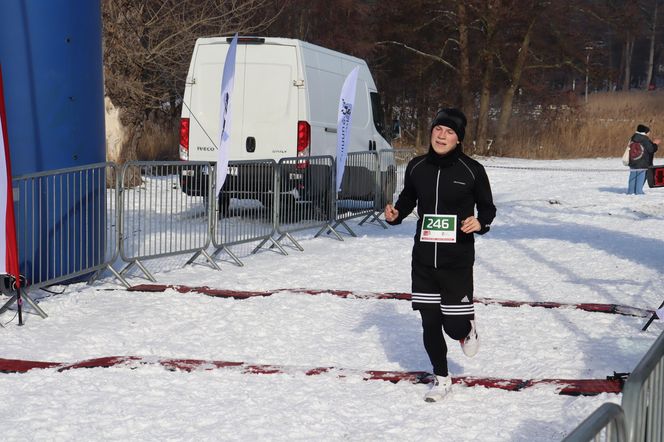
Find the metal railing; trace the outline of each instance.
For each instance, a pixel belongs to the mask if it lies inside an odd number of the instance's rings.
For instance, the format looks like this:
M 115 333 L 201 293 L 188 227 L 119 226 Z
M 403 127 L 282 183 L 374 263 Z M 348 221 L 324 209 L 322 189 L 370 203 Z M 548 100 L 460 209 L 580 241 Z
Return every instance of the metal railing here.
M 626 417 L 629 441 L 634 442 L 659 442 L 664 441 L 664 331 L 658 338 L 630 375 L 624 386 L 622 404 Z
M 284 158 L 279 161 L 278 168 L 278 194 L 275 203 L 276 242 L 280 244 L 282 240 L 287 239 L 300 251 L 304 250 L 294 237 L 292 233 L 310 229 L 319 229 L 315 236 L 319 236 L 324 230 L 330 230 L 340 239 L 338 233 L 332 228 L 331 223 L 334 218 L 334 198 L 335 162 L 331 156 L 313 156 L 303 159 L 298 157 Z
M 385 227 L 379 217 L 385 203 L 395 198 L 401 184 L 406 162 L 413 156 L 412 151 L 389 150 L 378 152 L 357 152 L 348 154 L 341 191 L 336 193 L 335 177 L 336 164 L 332 156 L 284 158 L 278 162 L 267 160 L 230 162 L 226 184 L 217 198 L 208 198 L 214 186 L 214 167 L 204 162 L 128 162 L 121 169 L 111 162 L 30 174 L 13 178 L 21 272 L 34 289 L 78 278 L 92 282 L 101 271 L 108 269 L 126 286 L 130 286 L 124 276 L 136 265 L 149 280 L 156 280 L 142 263 L 146 260 L 178 254 L 191 254 L 188 264 L 202 254 L 214 268 L 219 269 L 213 258 L 224 250 L 240 265 L 244 264 L 229 250 L 232 246 L 257 244 L 251 254 L 266 245 L 287 254 L 280 243 L 287 237 L 299 250 L 304 250 L 292 234 L 307 229 L 318 229 L 315 237 L 326 231 L 343 240 L 335 228 L 342 224 L 355 236 L 344 221 L 363 216 L 360 225 L 371 217 Z M 118 272 L 111 265 L 119 260 L 127 264 Z M 209 246 L 214 249 L 212 256 L 206 252 Z
M 197 174 L 198 170 L 209 170 L 209 164 L 201 162 L 128 162 L 122 168 L 120 182 L 121 207 L 119 228 L 120 234 L 120 255 L 123 261 L 129 263 L 119 272 L 123 277 L 132 267 L 137 266 L 150 281 L 157 281 L 141 261 L 154 258 L 182 254 L 192 254 L 189 263 L 202 254 L 213 267 L 220 270 L 218 266 L 206 251 L 211 242 L 210 233 L 210 203 L 207 195 L 212 187 L 212 174 Z M 183 177 L 189 178 L 187 192 L 180 187 L 186 184 Z M 194 174 L 187 174 L 194 169 Z
M 394 165 L 396 169 L 394 176 L 395 183 L 387 189 L 392 189 L 391 199 L 386 202 L 391 202 L 393 203 L 397 201 L 400 191 L 403 189 L 404 183 L 405 170 L 408 164 L 417 154 L 414 149 L 394 149 L 392 150 L 387 150 L 381 151 L 381 155 L 392 155 L 394 159 Z
M 380 163 L 376 152 L 352 152 L 347 155 L 342 181 L 339 192 L 335 192 L 335 215 L 333 228 L 343 226 L 351 236 L 357 236 L 345 222 L 354 218 L 361 217 L 365 220 L 373 214 L 378 203 L 380 191 Z
M 415 151 L 411 149 L 388 149 L 379 151 L 378 155 L 379 163 L 379 176 L 378 191 L 374 209 L 374 213 L 368 216 L 359 223 L 361 225 L 368 220 L 379 223 L 382 227 L 388 228 L 379 217 L 383 212 L 385 205 L 389 203 L 394 204 L 398 198 L 399 194 L 403 188 L 404 182 L 405 170 L 410 160 L 416 156 Z
M 16 225 L 20 273 L 25 277 L 29 286 L 39 288 L 63 282 L 70 282 L 90 275 L 109 267 L 116 258 L 118 251 L 117 206 L 117 190 L 115 186 L 116 166 L 110 163 L 99 163 L 94 165 L 62 169 L 19 176 L 13 179 Z M 113 190 L 108 193 L 107 186 Z
M 215 249 L 211 256 L 216 257 L 224 250 L 238 265 L 243 266 L 242 262 L 230 248 L 234 246 L 259 242 L 250 253 L 255 253 L 268 243 L 286 254 L 285 250 L 273 239 L 276 228 L 276 209 L 278 205 L 278 188 L 277 165 L 274 160 L 258 160 L 254 161 L 229 161 L 228 172 L 223 188 L 219 194 L 212 226 L 212 242 Z
M 654 343 L 629 376 L 624 386 L 621 406 L 608 403 L 604 404 L 576 428 L 565 440 L 566 442 L 599 441 L 660 442 L 664 441 L 664 331 Z
M 565 438 L 563 442 L 585 442 L 589 441 L 600 442 L 627 442 L 626 433 L 625 418 L 623 410 L 619 405 L 612 403 L 605 403 L 596 410 Z

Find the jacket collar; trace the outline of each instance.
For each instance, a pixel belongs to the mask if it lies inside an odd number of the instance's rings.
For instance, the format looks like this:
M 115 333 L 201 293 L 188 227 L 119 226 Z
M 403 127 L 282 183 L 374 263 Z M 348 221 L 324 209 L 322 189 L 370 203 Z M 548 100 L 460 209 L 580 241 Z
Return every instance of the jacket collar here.
M 441 155 L 435 152 L 435 150 L 430 145 L 427 155 L 427 162 L 442 167 L 448 167 L 456 163 L 461 153 L 462 149 L 460 143 L 457 147 L 450 152 L 444 155 Z

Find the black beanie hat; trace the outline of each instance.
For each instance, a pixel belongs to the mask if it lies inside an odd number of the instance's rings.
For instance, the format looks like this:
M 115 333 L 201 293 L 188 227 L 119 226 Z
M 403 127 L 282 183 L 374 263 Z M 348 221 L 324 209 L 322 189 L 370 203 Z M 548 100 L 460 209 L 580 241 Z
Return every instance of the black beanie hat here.
M 448 127 L 454 130 L 458 137 L 459 141 L 463 141 L 465 134 L 465 129 L 467 122 L 467 120 L 463 112 L 455 108 L 446 108 L 438 111 L 431 124 L 430 131 L 432 131 L 434 127 L 440 125 Z
M 650 132 L 650 128 L 644 125 L 640 124 L 637 127 L 636 131 L 641 133 L 646 134 Z

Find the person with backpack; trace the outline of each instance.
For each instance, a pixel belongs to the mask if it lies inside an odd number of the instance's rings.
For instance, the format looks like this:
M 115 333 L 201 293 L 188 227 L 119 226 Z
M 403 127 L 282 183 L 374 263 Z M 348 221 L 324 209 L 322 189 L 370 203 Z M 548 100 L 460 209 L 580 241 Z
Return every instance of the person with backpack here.
M 473 305 L 473 267 L 475 256 L 474 237 L 488 232 L 496 214 L 490 184 L 484 166 L 464 153 L 462 147 L 467 121 L 465 116 L 459 109 L 441 109 L 433 119 L 430 128 L 430 145 L 428 153 L 410 160 L 405 172 L 403 189 L 394 205 L 388 203 L 384 209 L 385 220 L 391 225 L 398 225 L 417 207 L 418 218 L 412 253 L 411 273 L 412 293 L 412 308 L 419 311 L 422 320 L 423 342 L 433 368 L 434 380 L 424 399 L 428 402 L 440 401 L 448 394 L 452 386 L 452 379 L 448 370 L 447 347 L 443 333 L 460 343 L 463 353 L 472 358 L 479 350 L 479 337 L 475 323 L 475 313 Z
M 658 150 L 658 146 L 661 142 L 660 138 L 652 141 L 649 137 L 650 128 L 642 124 L 639 124 L 634 135 L 631 137 L 629 145 L 629 162 L 630 172 L 628 182 L 627 194 L 632 194 L 639 195 L 644 194 L 643 188 L 646 178 L 646 172 L 648 168 L 653 165 L 654 154 Z

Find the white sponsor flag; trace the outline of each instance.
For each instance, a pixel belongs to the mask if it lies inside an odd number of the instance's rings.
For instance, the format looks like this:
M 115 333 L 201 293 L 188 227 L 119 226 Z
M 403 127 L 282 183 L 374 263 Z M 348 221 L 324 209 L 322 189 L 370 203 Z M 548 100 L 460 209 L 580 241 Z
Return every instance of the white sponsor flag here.
M 342 89 L 339 103 L 338 114 L 337 137 L 337 169 L 336 174 L 337 192 L 341 191 L 341 187 L 351 132 L 351 122 L 355 97 L 357 80 L 359 68 L 357 65 L 349 74 L 345 80 Z
M 663 308 L 657 309 L 655 312 L 659 318 L 660 320 L 664 320 L 664 306 Z
M 228 170 L 231 116 L 231 95 L 233 90 L 234 82 L 235 65 L 237 41 L 237 34 L 235 34 L 229 47 L 225 60 L 221 83 L 221 91 L 219 141 L 216 180 L 216 195 L 220 192 L 225 181 Z

